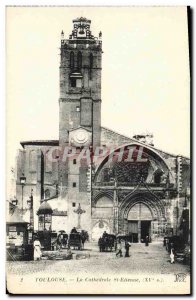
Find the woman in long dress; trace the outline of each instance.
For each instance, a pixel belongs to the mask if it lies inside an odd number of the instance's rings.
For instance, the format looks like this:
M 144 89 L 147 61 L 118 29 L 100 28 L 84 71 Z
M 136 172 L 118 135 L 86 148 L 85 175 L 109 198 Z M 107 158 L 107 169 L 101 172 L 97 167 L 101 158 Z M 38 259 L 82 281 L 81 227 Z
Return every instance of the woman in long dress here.
M 175 249 L 171 248 L 170 259 L 171 264 L 175 263 L 175 259 L 174 250 Z
M 34 241 L 34 245 L 33 243 L 34 249 L 34 261 L 36 260 L 40 260 L 42 255 L 41 249 L 41 245 L 40 241 L 36 238 Z

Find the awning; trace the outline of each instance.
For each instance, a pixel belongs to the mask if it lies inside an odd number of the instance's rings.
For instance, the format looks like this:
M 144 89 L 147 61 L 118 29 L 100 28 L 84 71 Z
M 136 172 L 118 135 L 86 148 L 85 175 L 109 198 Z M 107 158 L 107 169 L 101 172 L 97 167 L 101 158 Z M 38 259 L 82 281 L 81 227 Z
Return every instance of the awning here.
M 7 220 L 6 224 L 10 225 L 11 224 L 27 224 L 29 223 L 25 221 L 22 216 L 21 213 L 18 208 L 16 208 L 11 216 L 10 214 Z

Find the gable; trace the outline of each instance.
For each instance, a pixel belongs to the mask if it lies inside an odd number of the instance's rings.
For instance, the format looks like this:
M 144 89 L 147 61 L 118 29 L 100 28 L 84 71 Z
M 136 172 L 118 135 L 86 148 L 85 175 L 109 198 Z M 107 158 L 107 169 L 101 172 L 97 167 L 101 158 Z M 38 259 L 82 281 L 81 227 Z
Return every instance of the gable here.
M 103 146 L 116 148 L 125 144 L 127 144 L 137 142 L 137 143 L 152 149 L 152 150 L 156 150 L 165 160 L 172 160 L 176 158 L 178 156 L 156 148 L 147 144 L 141 142 L 135 139 L 118 133 L 112 130 L 105 127 L 101 127 L 101 145 Z M 190 159 L 186 157 L 184 157 L 180 155 L 189 165 L 190 163 Z
M 104 127 L 101 127 L 101 145 L 118 147 L 118 146 L 129 143 L 134 142 L 135 140 L 118 133 L 112 130 L 108 129 Z

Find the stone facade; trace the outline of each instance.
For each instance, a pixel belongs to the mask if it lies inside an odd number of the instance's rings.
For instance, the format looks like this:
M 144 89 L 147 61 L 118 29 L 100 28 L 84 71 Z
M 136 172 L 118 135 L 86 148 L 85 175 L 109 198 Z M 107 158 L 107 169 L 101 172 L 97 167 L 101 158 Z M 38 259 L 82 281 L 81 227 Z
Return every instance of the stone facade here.
M 33 227 L 35 231 L 39 230 L 37 212 L 41 203 L 46 199 L 53 209 L 52 224 L 52 231 L 64 230 L 68 232 L 75 226 L 88 231 L 91 238 L 97 239 L 104 230 L 112 233 L 133 234 L 133 239 L 141 240 L 143 235 L 149 233 L 153 239 L 163 236 L 167 232 L 179 233 L 181 221 L 182 212 L 189 204 L 187 200 L 187 189 L 190 185 L 190 159 L 169 154 L 136 139 L 119 134 L 111 130 L 101 126 L 101 87 L 102 51 L 101 32 L 96 39 L 90 31 L 90 21 L 84 18 L 73 20 L 73 30 L 68 39 L 64 39 L 64 33 L 61 34 L 60 87 L 59 110 L 59 140 L 43 141 L 33 141 L 21 142 L 22 147 L 17 156 L 16 191 L 17 204 L 19 209 L 29 209 L 29 197 L 33 194 L 33 204 L 31 208 L 33 215 Z M 111 156 L 120 155 L 122 149 L 131 149 L 136 156 L 131 162 L 111 160 Z M 98 145 L 104 155 L 95 152 Z M 26 178 L 25 184 L 21 184 L 21 176 Z M 141 148 L 143 153 L 138 162 Z M 69 159 L 63 160 L 65 153 Z M 148 228 L 147 233 L 143 227 Z M 90 160 L 86 159 L 89 154 Z M 86 151 L 86 155 L 81 156 Z

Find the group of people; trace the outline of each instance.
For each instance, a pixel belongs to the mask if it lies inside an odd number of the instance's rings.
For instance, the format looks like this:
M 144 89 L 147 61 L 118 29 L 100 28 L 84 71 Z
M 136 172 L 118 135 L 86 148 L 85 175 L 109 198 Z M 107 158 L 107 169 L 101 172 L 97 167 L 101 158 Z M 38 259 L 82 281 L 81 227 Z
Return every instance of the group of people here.
M 39 260 L 41 260 L 42 254 L 42 248 L 41 243 L 37 235 L 36 236 L 35 234 L 33 243 L 34 255 L 34 261 Z M 68 238 L 68 234 L 67 236 L 66 232 L 60 232 L 57 237 L 53 244 L 54 245 L 56 244 L 58 250 L 62 249 L 62 247 L 66 247 Z
M 116 257 L 121 256 L 119 257 L 123 257 L 123 241 L 121 239 L 117 239 L 116 253 Z M 129 252 L 129 248 L 131 247 L 131 243 L 129 241 L 125 240 L 124 243 L 125 254 L 124 257 L 130 257 Z
M 53 245 L 56 245 L 58 250 L 61 250 L 62 248 L 66 248 L 68 240 L 68 234 L 65 233 L 67 232 L 63 232 L 62 234 L 62 232 L 58 234 L 57 238 L 54 242 Z
M 126 239 L 125 240 L 118 238 L 117 239 L 116 254 L 117 258 L 118 256 L 123 257 L 122 251 L 124 247 L 125 250 L 125 257 L 130 257 L 129 252 L 129 248 L 131 247 L 131 243 Z M 145 246 L 149 246 L 149 236 L 146 236 L 145 239 Z M 124 240 L 124 244 L 123 242 Z
M 57 249 L 57 250 L 61 250 L 62 248 L 64 249 L 66 248 L 68 244 L 68 240 L 69 236 L 68 235 L 65 231 L 61 231 L 58 235 L 56 239 L 53 243 L 53 245 L 56 245 Z M 76 228 L 77 227 L 73 227 L 70 232 L 70 234 L 75 234 L 79 233 Z
M 123 249 L 125 250 L 124 253 L 124 257 L 130 257 L 129 250 L 131 246 L 131 243 L 126 238 L 124 239 L 117 237 L 116 242 L 116 257 L 123 257 Z M 40 260 L 42 255 L 41 246 L 41 244 L 37 236 L 36 237 L 35 235 L 33 244 L 34 252 L 34 260 Z M 55 242 L 56 242 L 59 247 L 57 248 L 60 249 L 61 249 L 63 244 L 64 245 L 67 246 L 68 236 L 64 231 L 63 235 L 62 233 L 59 233 Z M 171 259 L 171 263 L 174 263 L 174 258 L 173 249 L 171 249 L 171 253 L 170 257 Z M 145 246 L 148 246 L 149 244 L 149 238 L 150 237 L 146 236 L 145 241 Z M 76 228 L 75 227 L 71 230 L 71 234 L 76 233 L 78 233 Z M 104 231 L 102 239 L 107 237 L 107 233 L 105 232 Z M 84 235 L 85 240 L 88 238 Z
M 54 247 L 55 245 L 57 250 L 61 250 L 63 247 L 64 249 L 66 248 L 68 244 L 68 240 L 69 236 L 68 235 L 65 231 L 61 231 L 57 236 L 57 237 L 55 240 L 52 244 Z M 40 260 L 42 255 L 42 247 L 39 239 L 37 235 L 35 235 L 34 238 L 33 244 L 34 256 L 34 260 Z M 73 227 L 70 232 L 70 234 L 80 234 L 81 236 L 81 237 L 83 245 L 86 240 L 88 241 L 89 237 L 87 232 L 83 230 L 79 233 L 76 228 L 77 227 Z

